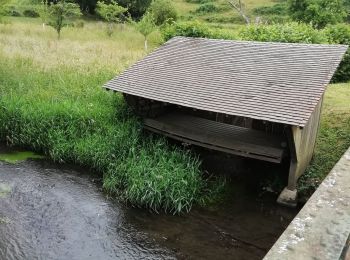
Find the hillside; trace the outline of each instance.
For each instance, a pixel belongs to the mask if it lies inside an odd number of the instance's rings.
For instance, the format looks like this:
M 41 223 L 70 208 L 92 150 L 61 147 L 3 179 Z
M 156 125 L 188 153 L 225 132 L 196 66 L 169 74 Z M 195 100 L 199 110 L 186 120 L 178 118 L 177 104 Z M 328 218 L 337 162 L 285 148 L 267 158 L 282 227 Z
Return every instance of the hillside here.
M 240 16 L 237 11 L 230 6 L 227 0 L 173 0 L 178 11 L 181 20 L 197 20 L 213 25 L 211 26 L 222 27 L 232 26 L 232 24 L 245 24 L 244 20 Z M 284 15 L 278 15 L 279 13 L 283 13 L 285 6 L 285 1 L 277 0 L 244 0 L 247 15 L 252 18 L 258 17 L 265 18 L 267 14 L 272 20 L 276 20 L 276 15 L 281 17 Z M 278 14 L 271 15 L 272 11 Z

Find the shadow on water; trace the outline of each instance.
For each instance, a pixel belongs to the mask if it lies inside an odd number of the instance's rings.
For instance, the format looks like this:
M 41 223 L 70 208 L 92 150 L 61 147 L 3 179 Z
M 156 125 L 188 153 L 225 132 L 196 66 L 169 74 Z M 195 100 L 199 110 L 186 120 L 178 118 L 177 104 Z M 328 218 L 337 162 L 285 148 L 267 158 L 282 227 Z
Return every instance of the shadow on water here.
M 261 259 L 294 217 L 298 211 L 277 206 L 275 202 L 276 197 L 268 195 L 262 196 L 248 188 L 246 178 L 238 178 L 228 201 L 214 208 L 193 210 L 188 214 L 181 216 L 157 215 L 140 209 L 130 208 L 114 200 L 108 199 L 102 191 L 100 177 L 75 167 L 56 165 L 44 160 L 29 160 L 14 164 L 0 161 L 0 259 L 148 259 Z

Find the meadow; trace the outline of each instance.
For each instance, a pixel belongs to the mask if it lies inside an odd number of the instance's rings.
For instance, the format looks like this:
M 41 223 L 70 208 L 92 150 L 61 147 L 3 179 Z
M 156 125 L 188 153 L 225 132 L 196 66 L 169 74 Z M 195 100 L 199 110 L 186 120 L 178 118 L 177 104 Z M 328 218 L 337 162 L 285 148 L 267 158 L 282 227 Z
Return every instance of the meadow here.
M 242 27 L 245 23 L 241 16 L 230 6 L 227 0 L 173 0 L 174 4 L 179 14 L 179 18 L 182 20 L 191 20 L 195 19 L 211 27 L 218 28 L 224 28 L 229 29 L 236 30 Z M 265 21 L 269 20 L 276 20 L 270 14 L 268 18 L 258 12 L 260 8 L 269 8 L 279 4 L 279 3 L 284 1 L 268 0 L 247 0 L 243 2 L 245 6 L 244 10 L 246 14 L 254 19 L 259 16 Z M 282 19 L 279 16 L 278 19 Z
M 16 145 L 44 153 L 58 163 L 73 163 L 90 167 L 95 170 L 104 173 L 103 183 L 106 191 L 115 194 L 136 206 L 151 208 L 156 211 L 160 209 L 170 212 L 188 211 L 194 204 L 203 203 L 210 194 L 208 184 L 201 176 L 199 168 L 199 159 L 187 152 L 168 145 L 165 140 L 144 135 L 138 120 L 126 108 L 121 95 L 109 93 L 101 88 L 103 84 L 146 54 L 143 48 L 143 38 L 130 27 L 120 27 L 113 37 L 107 37 L 101 23 L 87 22 L 83 28 L 66 28 L 61 40 L 57 42 L 55 32 L 49 27 L 43 28 L 39 20 L 27 19 L 11 19 L 9 24 L 0 24 L 0 139 L 11 145 Z M 157 42 L 158 35 L 154 35 L 153 43 Z
M 146 55 L 142 36 L 129 25 L 119 25 L 111 38 L 106 35 L 104 22 L 85 21 L 83 27 L 68 27 L 63 30 L 61 40 L 58 41 L 55 31 L 47 26 L 43 26 L 40 19 L 26 18 L 8 18 L 8 23 L 0 25 L 0 140 L 10 145 L 15 145 L 44 153 L 58 163 L 73 163 L 89 167 L 103 174 L 103 185 L 106 191 L 136 206 L 149 208 L 155 211 L 163 210 L 174 213 L 190 210 L 193 205 L 203 205 L 215 199 L 224 186 L 224 181 L 220 179 L 203 177 L 201 173 L 201 164 L 198 156 L 184 149 L 168 144 L 166 140 L 143 133 L 141 123 L 126 107 L 121 95 L 108 92 L 102 89 L 103 84 Z M 350 83 L 331 85 L 327 91 L 315 156 L 312 164 L 300 181 L 299 190 L 305 193 L 311 193 L 329 171 L 350 144 L 350 91 Z M 158 31 L 149 36 L 150 51 L 162 43 L 162 39 Z M 188 8 L 187 3 L 182 8 Z

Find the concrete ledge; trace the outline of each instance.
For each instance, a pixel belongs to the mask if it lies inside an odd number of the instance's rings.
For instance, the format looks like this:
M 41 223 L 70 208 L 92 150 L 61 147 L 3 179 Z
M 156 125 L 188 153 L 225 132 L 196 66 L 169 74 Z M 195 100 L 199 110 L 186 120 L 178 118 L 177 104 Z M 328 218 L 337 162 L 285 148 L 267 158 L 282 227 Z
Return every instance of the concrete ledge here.
M 347 253 L 347 242 L 350 232 L 350 148 L 343 156 L 313 195 L 267 254 L 264 259 L 269 260 L 291 259 L 299 260 L 308 259 L 337 260 L 343 258 Z
M 344 249 L 341 258 L 340 256 L 340 260 L 349 260 L 350 258 L 350 234 L 349 237 Z

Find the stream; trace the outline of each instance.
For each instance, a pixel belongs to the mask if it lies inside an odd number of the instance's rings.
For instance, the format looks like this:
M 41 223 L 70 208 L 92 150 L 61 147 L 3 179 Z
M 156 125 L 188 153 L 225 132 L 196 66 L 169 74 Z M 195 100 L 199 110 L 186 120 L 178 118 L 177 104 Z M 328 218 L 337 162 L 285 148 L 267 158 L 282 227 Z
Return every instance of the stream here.
M 23 154 L 1 147 L 0 152 L 0 259 L 65 259 L 69 260 L 82 259 L 252 259 L 261 259 L 282 233 L 297 213 L 298 209 L 290 209 L 279 206 L 275 203 L 276 196 L 259 196 L 250 190 L 245 189 L 243 185 L 237 185 L 231 199 L 223 205 L 201 209 L 194 208 L 190 213 L 178 216 L 151 213 L 146 210 L 134 208 L 110 198 L 103 192 L 100 177 L 85 169 L 67 165 L 58 165 L 30 153 L 26 153 L 27 160 Z

